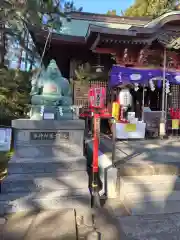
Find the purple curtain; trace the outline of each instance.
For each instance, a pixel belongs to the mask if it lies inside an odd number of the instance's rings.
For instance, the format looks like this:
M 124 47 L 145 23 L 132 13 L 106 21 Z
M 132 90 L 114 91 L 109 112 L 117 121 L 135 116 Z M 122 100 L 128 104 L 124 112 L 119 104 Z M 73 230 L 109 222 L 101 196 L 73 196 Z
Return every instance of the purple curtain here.
M 113 66 L 111 72 L 111 76 L 109 82 L 109 86 L 111 87 L 115 87 L 121 84 L 130 83 L 136 83 L 148 85 L 150 80 L 153 78 L 163 78 L 163 70 L 161 69 L 142 69 L 132 68 L 117 66 Z M 171 83 L 176 84 L 180 84 L 180 72 L 176 71 L 167 71 L 166 74 L 166 79 Z M 161 87 L 162 84 L 162 80 L 157 80 L 158 82 L 158 87 Z

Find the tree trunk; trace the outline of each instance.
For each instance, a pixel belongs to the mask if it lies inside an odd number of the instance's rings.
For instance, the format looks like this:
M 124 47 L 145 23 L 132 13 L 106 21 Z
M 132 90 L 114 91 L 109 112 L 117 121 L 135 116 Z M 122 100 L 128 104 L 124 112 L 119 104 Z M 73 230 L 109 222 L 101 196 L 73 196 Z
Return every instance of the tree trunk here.
M 1 21 L 0 26 L 0 68 L 3 68 L 5 65 L 5 55 L 6 51 L 5 44 L 5 26 L 3 22 L 2 23 L 0 18 L 0 23 Z
M 21 67 L 22 59 L 23 55 L 22 57 L 23 53 L 23 48 L 24 47 L 20 46 L 20 53 L 17 65 L 17 69 L 19 69 L 20 71 Z M 25 45 L 26 43 L 26 36 L 27 34 L 25 29 L 24 28 L 23 34 L 22 38 L 23 36 L 23 41 Z

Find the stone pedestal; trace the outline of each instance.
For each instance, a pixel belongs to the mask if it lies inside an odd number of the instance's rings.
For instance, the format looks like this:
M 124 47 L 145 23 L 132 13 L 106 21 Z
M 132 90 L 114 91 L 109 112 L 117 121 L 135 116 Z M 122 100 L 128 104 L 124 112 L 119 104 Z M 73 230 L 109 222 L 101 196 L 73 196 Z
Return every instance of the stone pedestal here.
M 15 152 L 16 156 L 21 157 L 56 157 L 61 158 L 83 156 L 84 148 L 84 138 L 85 122 L 82 120 L 68 120 L 64 121 L 46 120 L 39 120 L 19 119 L 12 121 L 12 126 L 14 130 Z
M 13 120 L 12 125 L 14 132 L 14 136 L 15 154 L 9 163 L 8 171 L 9 175 L 2 183 L 2 192 L 0 198 L 0 214 L 24 211 L 38 210 L 40 209 L 49 210 L 75 208 L 82 209 L 90 207 L 90 195 L 88 187 L 87 160 L 83 155 L 84 151 L 84 134 L 85 124 L 83 120 L 69 120 L 65 121 L 45 120 L 38 121 L 32 120 L 18 119 L 20 120 Z

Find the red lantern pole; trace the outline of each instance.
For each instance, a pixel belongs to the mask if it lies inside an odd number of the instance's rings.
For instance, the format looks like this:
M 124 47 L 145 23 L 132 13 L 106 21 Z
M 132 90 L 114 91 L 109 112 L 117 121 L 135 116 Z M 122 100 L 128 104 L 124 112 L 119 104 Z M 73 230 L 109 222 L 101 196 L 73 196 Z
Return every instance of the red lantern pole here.
M 93 161 L 92 172 L 93 170 L 92 175 L 93 173 L 92 189 L 93 193 L 97 192 L 98 190 L 98 169 L 99 171 L 98 164 L 98 157 L 99 141 L 99 135 L 100 129 L 98 128 L 100 128 L 99 124 L 100 120 L 99 115 L 95 110 L 94 117 L 94 132 L 93 149 Z
M 99 195 L 98 178 L 99 171 L 98 162 L 98 156 L 100 129 L 100 121 L 101 109 L 104 107 L 103 88 L 94 88 L 92 91 L 93 98 L 91 98 L 91 102 L 92 110 L 94 118 L 94 125 L 93 144 L 93 152 L 92 171 L 92 203 L 93 207 L 100 207 L 100 199 Z

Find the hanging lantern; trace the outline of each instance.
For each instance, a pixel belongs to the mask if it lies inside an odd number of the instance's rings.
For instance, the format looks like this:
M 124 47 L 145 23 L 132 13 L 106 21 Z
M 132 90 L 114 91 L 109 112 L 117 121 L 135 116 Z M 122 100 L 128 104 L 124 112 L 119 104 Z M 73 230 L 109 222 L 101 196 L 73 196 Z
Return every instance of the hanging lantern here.
M 170 85 L 169 81 L 166 81 L 166 86 L 165 90 L 168 95 L 170 92 Z
M 104 68 L 105 67 L 101 65 L 101 56 L 99 53 L 97 56 L 97 65 L 95 66 L 96 72 L 97 73 L 102 73 Z
M 96 73 L 102 73 L 103 66 L 97 66 L 96 69 Z
M 134 85 L 134 90 L 137 91 L 139 90 L 139 85 L 140 84 L 136 83 Z
M 122 107 L 125 108 L 129 108 L 127 107 L 132 106 L 132 96 L 128 88 L 124 88 L 126 89 L 122 89 L 119 94 L 119 99 L 120 105 L 124 106 Z
M 152 80 L 149 80 L 149 84 L 151 91 L 155 91 L 155 86 Z

